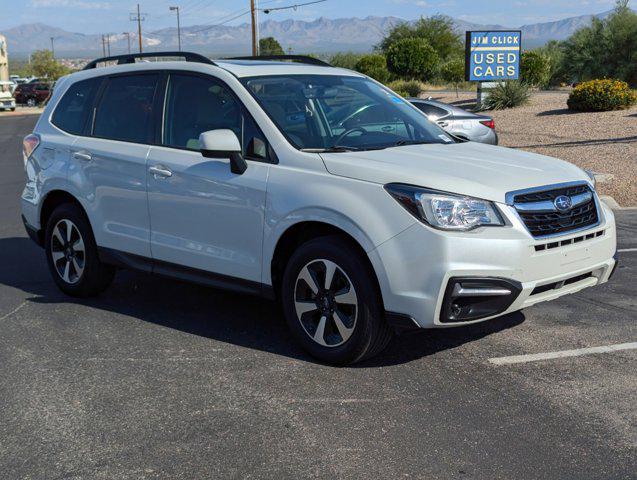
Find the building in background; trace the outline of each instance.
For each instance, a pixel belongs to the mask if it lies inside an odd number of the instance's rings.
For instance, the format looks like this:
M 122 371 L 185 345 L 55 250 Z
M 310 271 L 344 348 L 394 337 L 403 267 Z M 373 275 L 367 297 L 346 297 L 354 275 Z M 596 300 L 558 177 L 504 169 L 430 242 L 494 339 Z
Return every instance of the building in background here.
M 9 80 L 8 59 L 8 55 L 6 38 L 2 35 L 0 35 L 0 81 L 5 81 Z

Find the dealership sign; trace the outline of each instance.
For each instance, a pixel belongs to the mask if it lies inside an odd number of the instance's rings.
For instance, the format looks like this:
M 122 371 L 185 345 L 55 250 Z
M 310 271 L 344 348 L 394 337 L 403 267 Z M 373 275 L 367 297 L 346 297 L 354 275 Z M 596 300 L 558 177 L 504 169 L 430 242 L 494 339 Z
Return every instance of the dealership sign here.
M 519 69 L 521 45 L 521 31 L 467 31 L 466 35 L 465 66 L 465 77 L 467 81 L 490 82 L 500 80 L 516 80 L 519 76 Z

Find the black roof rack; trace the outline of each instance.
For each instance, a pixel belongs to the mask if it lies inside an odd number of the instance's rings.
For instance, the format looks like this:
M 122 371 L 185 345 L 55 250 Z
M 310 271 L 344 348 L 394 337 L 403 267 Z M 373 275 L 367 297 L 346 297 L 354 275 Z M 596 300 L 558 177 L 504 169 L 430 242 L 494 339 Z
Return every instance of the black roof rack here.
M 264 56 L 248 56 L 236 57 L 224 58 L 224 60 L 253 60 L 278 61 L 292 61 L 311 65 L 331 67 L 329 63 L 313 57 L 302 55 L 266 55 Z
M 167 52 L 153 52 L 135 53 L 113 56 L 98 58 L 88 63 L 82 70 L 86 70 L 96 68 L 97 64 L 100 63 L 116 61 L 118 65 L 135 63 L 135 59 L 140 58 L 165 57 L 182 57 L 188 62 L 194 62 L 203 63 L 211 65 L 215 65 L 213 61 L 202 55 L 191 52 L 181 52 L 169 51 Z

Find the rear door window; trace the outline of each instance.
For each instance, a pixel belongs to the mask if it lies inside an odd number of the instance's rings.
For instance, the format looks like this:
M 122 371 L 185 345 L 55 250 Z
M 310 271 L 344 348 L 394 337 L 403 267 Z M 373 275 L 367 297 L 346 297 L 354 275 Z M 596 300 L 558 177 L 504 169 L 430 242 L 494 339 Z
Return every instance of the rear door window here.
M 97 137 L 139 143 L 152 143 L 153 137 L 153 112 L 157 87 L 158 87 L 159 74 L 138 74 L 113 77 L 109 78 L 97 108 L 93 135 Z
M 59 102 L 54 112 L 52 119 L 52 123 L 61 129 L 72 134 L 81 135 L 84 131 L 85 126 L 90 114 L 94 99 L 102 79 L 98 77 L 78 82 L 72 85 L 67 91 Z

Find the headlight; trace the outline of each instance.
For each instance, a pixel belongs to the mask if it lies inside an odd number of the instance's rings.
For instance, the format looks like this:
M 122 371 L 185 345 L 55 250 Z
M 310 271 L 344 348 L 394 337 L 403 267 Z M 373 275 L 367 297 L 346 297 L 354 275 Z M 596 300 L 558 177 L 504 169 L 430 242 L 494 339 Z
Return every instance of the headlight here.
M 596 180 L 594 172 L 590 170 L 586 169 L 584 171 L 590 179 L 593 187 L 594 189 L 596 186 Z
M 384 187 L 399 203 L 420 220 L 435 228 L 444 230 L 467 231 L 482 226 L 503 226 L 504 222 L 494 203 L 489 201 L 412 186 L 401 184 L 389 184 Z

